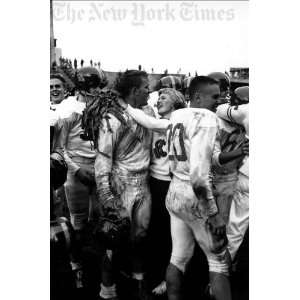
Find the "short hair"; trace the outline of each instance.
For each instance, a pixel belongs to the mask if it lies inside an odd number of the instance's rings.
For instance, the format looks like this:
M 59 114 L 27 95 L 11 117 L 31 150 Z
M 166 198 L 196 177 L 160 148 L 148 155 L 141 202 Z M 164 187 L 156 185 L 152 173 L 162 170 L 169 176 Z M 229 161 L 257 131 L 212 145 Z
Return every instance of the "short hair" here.
M 207 76 L 197 76 L 193 78 L 188 89 L 190 98 L 192 100 L 195 95 L 203 86 L 216 84 L 219 85 L 218 81 L 217 81 L 214 79 Z
M 114 85 L 114 89 L 119 93 L 122 98 L 126 98 L 134 87 L 138 88 L 141 86 L 143 77 L 147 79 L 148 75 L 145 71 L 133 70 L 128 70 L 123 73 L 119 73 Z
M 63 84 L 64 86 L 66 83 L 66 82 L 63 76 L 59 74 L 50 74 L 50 81 L 52 79 L 56 79 L 60 80 Z
M 185 108 L 186 106 L 185 98 L 184 98 L 183 94 L 179 91 L 173 88 L 162 88 L 164 89 L 160 89 L 158 93 L 159 95 L 164 94 L 168 94 L 174 103 L 174 109 L 176 110 L 181 108 Z

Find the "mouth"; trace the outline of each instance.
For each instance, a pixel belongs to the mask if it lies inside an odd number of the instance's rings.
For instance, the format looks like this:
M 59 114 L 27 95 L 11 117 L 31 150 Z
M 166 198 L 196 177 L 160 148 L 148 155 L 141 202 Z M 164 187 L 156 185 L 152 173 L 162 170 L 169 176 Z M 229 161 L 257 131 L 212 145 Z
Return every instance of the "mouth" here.
M 56 97 L 60 96 L 60 92 L 58 91 L 52 91 L 51 94 L 51 96 Z
M 212 108 L 215 113 L 217 111 L 217 107 L 221 104 L 217 103 L 212 107 Z
M 162 104 L 157 104 L 157 109 L 159 110 L 162 106 Z

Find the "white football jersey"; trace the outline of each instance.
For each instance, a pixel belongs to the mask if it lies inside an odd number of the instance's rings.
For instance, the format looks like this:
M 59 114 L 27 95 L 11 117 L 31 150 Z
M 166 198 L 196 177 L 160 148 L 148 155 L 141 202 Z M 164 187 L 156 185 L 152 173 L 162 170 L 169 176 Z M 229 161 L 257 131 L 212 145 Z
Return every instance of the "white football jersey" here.
M 246 137 L 249 138 L 249 104 L 245 104 L 237 106 L 238 107 L 232 106 L 228 104 L 224 104 L 219 106 L 217 110 L 217 114 L 219 117 L 229 121 L 234 122 L 241 125 L 245 127 L 246 133 Z M 242 165 L 239 170 L 242 173 L 246 176 L 249 177 L 249 159 L 247 155 L 244 160 Z
M 191 182 L 204 179 L 201 177 L 203 176 L 207 177 L 210 171 L 213 154 L 218 131 L 218 120 L 215 114 L 205 109 L 195 108 L 185 108 L 173 112 L 170 119 L 170 124 L 167 130 L 169 156 L 172 174 L 182 180 L 191 180 Z

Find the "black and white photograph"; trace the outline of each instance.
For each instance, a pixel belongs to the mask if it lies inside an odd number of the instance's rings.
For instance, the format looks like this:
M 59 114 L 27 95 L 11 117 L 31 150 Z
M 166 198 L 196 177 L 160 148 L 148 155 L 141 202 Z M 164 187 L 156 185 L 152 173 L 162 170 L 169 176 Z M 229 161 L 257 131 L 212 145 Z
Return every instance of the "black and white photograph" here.
M 1 145 L 0 149 L 1 165 L 0 271 L 1 277 L 0 299 L 65 300 L 267 300 L 298 299 L 300 262 L 297 255 L 300 244 L 299 236 L 299 118 L 300 104 L 297 93 L 299 82 L 299 6 L 296 0 L 279 1 L 267 0 L 139 1 L 13 0 L 1 2 Z M 251 94 L 251 114 L 248 108 Z
M 50 260 L 50 300 L 97 300 L 199 300 L 249 300 L 249 73 L 248 50 L 248 1 L 62 1 L 50 0 L 50 6 Z

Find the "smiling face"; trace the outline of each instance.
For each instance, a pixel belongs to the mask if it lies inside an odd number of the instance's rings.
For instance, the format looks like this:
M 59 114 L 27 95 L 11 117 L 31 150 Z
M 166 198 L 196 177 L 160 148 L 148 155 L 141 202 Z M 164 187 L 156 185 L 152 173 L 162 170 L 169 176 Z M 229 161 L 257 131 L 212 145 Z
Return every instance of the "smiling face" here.
M 161 93 L 157 102 L 157 104 L 158 114 L 163 117 L 168 114 L 170 114 L 173 110 L 174 112 L 174 101 L 172 100 L 170 95 L 166 93 Z
M 52 78 L 51 80 L 50 78 L 50 99 L 53 104 L 57 104 L 61 103 L 64 99 L 65 95 L 65 91 L 64 86 L 62 81 L 56 78 Z

